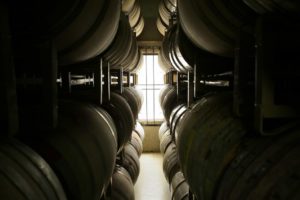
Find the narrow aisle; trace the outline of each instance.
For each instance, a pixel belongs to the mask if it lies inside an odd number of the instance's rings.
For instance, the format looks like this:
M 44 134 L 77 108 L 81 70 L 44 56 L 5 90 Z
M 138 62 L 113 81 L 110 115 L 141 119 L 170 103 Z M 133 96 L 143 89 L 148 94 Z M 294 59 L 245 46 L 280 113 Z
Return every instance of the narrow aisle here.
M 170 195 L 169 186 L 164 176 L 162 166 L 163 158 L 161 154 L 159 153 L 143 153 L 140 159 L 140 174 L 138 178 L 137 182 L 135 186 L 135 200 L 169 200 L 171 199 Z

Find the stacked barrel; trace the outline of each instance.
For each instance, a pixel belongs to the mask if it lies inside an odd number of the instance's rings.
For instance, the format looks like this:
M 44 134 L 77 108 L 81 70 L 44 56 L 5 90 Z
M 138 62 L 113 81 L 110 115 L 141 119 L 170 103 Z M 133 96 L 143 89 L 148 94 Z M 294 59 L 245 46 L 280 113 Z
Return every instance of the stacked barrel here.
M 167 17 L 171 23 L 161 20 L 158 24 L 158 28 L 164 36 L 160 53 L 160 63 L 168 76 L 174 72 L 185 75 L 189 78 L 182 82 L 167 79 L 168 84 L 162 89 L 160 99 L 165 118 L 165 122 L 161 126 L 159 133 L 161 151 L 164 156 L 164 162 L 163 166 L 166 178 L 171 185 L 172 191 L 172 199 L 201 199 L 205 200 L 218 199 L 298 199 L 300 193 L 295 189 L 300 187 L 299 175 L 300 163 L 298 158 L 300 154 L 299 144 L 300 135 L 299 120 L 287 129 L 283 124 L 277 131 L 275 135 L 267 136 L 254 131 L 254 126 L 257 122 L 252 113 L 248 113 L 247 117 L 239 116 L 234 110 L 234 95 L 233 80 L 239 80 L 238 73 L 243 67 L 236 69 L 240 56 L 239 39 L 249 35 L 259 37 L 258 41 L 262 41 L 262 35 L 257 34 L 257 25 L 261 25 L 261 17 L 267 17 L 280 18 L 285 24 L 292 24 L 293 30 L 299 31 L 299 16 L 300 10 L 299 3 L 292 1 L 258 1 L 254 0 L 234 1 L 178 0 L 173 12 Z M 246 53 L 256 59 L 263 54 L 257 50 L 255 54 Z M 256 48 L 270 44 L 257 42 Z M 293 122 L 294 119 L 285 118 L 283 113 L 284 120 Z M 166 1 L 161 1 L 161 5 L 169 5 Z M 251 108 L 253 113 L 255 105 L 254 101 Z M 259 66 L 253 61 L 253 68 Z M 296 53 L 289 49 L 285 51 Z M 294 107 L 298 110 L 298 106 L 288 105 Z M 186 98 L 177 98 L 184 95 Z M 188 98 L 188 102 L 182 100 Z M 185 89 L 188 95 L 184 94 Z M 192 84 L 193 88 L 189 89 Z
M 160 96 L 160 100 L 161 106 L 164 111 L 164 114 L 166 121 L 162 123 L 162 124 L 159 130 L 160 150 L 163 155 L 163 169 L 165 177 L 167 181 L 170 185 L 171 199 L 174 200 L 189 200 L 189 187 L 184 177 L 179 164 L 177 147 L 175 141 L 177 124 L 186 111 L 187 107 L 186 107 L 185 103 L 178 104 L 176 91 L 174 86 L 167 86 L 161 90 Z
M 132 136 L 130 140 L 124 147 L 117 160 L 117 163 L 115 167 L 114 172 L 112 176 L 112 180 L 111 188 L 108 188 L 106 192 L 106 198 L 125 200 L 135 200 L 134 191 L 134 185 L 136 182 L 139 175 L 140 169 L 139 156 L 140 158 L 143 148 L 144 130 L 140 123 L 137 122 L 136 126 L 132 132 Z
M 0 6 L 1 14 L 1 42 L 4 37 L 7 44 L 11 43 L 13 51 L 13 56 L 8 53 L 7 59 L 16 65 L 11 70 L 18 81 L 22 76 L 25 84 L 18 82 L 16 88 L 13 92 L 18 94 L 17 106 L 19 113 L 17 121 L 20 126 L 19 131 L 14 135 L 10 135 L 1 121 L 0 160 L 0 199 L 65 200 L 63 199 L 82 200 L 112 198 L 134 200 L 133 186 L 139 174 L 139 157 L 142 152 L 143 128 L 137 121 L 137 116 L 142 104 L 142 97 L 128 79 L 128 87 L 123 87 L 123 79 L 119 81 L 122 89 L 106 88 L 107 96 L 93 101 L 85 96 L 77 97 L 78 88 L 82 94 L 94 95 L 89 89 L 95 90 L 97 82 L 94 76 L 102 61 L 106 63 L 101 66 L 101 70 L 119 70 L 129 74 L 137 72 L 141 66 L 142 56 L 137 45 L 137 37 L 143 30 L 144 24 L 138 1 L 104 0 L 71 1 L 65 0 L 40 3 L 35 1 L 26 2 L 14 1 L 1 2 Z M 60 80 L 61 90 L 57 99 L 57 71 L 76 75 Z M 105 74 L 109 82 L 102 81 L 103 75 L 97 87 L 103 88 L 111 85 L 109 73 Z M 88 68 L 93 70 L 93 77 L 82 76 Z M 5 12 L 10 26 L 3 26 L 6 22 L 2 17 Z M 73 89 L 71 93 L 72 84 L 81 86 Z M 47 117 L 43 117 L 49 110 L 51 114 Z M 63 88 L 68 88 L 68 93 L 64 92 Z M 92 80 L 93 84 L 84 84 Z M 29 82 L 28 76 L 34 81 Z M 70 80 L 75 77 L 78 81 Z M 2 31 L 6 28 L 2 37 Z M 84 90 L 88 86 L 88 90 Z

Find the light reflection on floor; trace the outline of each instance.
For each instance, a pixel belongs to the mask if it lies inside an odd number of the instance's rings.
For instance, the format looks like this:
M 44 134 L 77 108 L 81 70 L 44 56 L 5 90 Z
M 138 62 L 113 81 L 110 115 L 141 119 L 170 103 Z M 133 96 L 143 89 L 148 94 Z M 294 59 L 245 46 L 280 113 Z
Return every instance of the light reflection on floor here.
M 143 153 L 140 159 L 140 166 L 141 164 L 140 174 L 136 184 L 135 185 L 135 200 L 170 200 L 170 197 L 169 186 L 164 176 L 162 167 L 162 163 L 163 159 L 161 154 L 159 153 Z

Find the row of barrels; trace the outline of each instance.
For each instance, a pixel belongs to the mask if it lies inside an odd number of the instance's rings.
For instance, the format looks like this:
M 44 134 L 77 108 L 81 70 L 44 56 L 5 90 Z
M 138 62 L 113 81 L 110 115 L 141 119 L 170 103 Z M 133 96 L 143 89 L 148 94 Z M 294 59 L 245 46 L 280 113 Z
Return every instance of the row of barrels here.
M 57 52 L 58 56 L 58 65 L 62 67 L 67 65 L 80 64 L 83 66 L 93 62 L 94 59 L 98 63 L 100 57 L 110 62 L 111 68 L 124 68 L 125 71 L 135 72 L 140 65 L 142 57 L 137 45 L 137 41 L 136 37 L 143 31 L 144 26 L 144 22 L 138 0 L 99 0 L 75 1 L 69 2 L 68 0 L 60 1 L 53 1 L 43 4 L 33 1 L 25 2 L 14 0 L 7 3 L 9 8 L 12 40 L 14 48 L 18 50 L 19 54 L 26 53 L 25 49 L 29 46 L 38 46 L 42 44 L 46 41 L 52 41 Z
M 126 144 L 121 155 L 122 157 L 120 161 L 118 161 L 115 167 L 114 172 L 112 176 L 111 188 L 108 188 L 106 192 L 106 198 L 110 199 L 127 200 L 135 200 L 134 185 L 137 180 L 140 171 L 140 167 L 139 158 L 141 155 L 143 148 L 144 130 L 140 123 L 137 123 L 132 133 L 132 137 L 130 141 Z
M 189 186 L 184 177 L 181 169 L 178 157 L 177 147 L 175 141 L 175 129 L 178 122 L 180 118 L 185 112 L 187 108 L 184 104 L 184 99 L 178 98 L 176 86 L 167 85 L 161 89 L 159 99 L 160 97 L 160 104 L 162 108 L 165 119 L 165 121 L 161 124 L 158 135 L 160 142 L 160 150 L 163 155 L 163 169 L 165 177 L 167 181 L 170 185 L 171 199 L 174 200 L 187 200 L 191 198 L 189 190 Z M 181 93 L 183 97 L 187 95 L 185 93 Z
M 164 36 L 166 31 L 167 31 L 169 26 L 170 26 L 172 17 L 173 14 L 176 13 L 177 5 L 177 1 L 175 0 L 161 0 L 158 7 L 159 15 L 156 23 L 158 31 Z
M 140 124 L 135 126 L 137 113 L 141 107 L 141 99 L 137 90 L 134 87 L 124 88 L 124 94 L 119 94 L 116 92 L 112 92 L 110 101 L 103 105 L 99 106 L 89 103 L 85 103 L 72 100 L 59 100 L 58 107 L 58 125 L 54 130 L 47 132 L 38 132 L 26 133 L 20 132 L 16 138 L 1 138 L 0 153 L 1 173 L 0 186 L 0 198 L 3 199 L 72 199 L 76 200 L 95 199 L 99 199 L 105 194 L 115 170 L 117 156 L 122 152 L 126 152 L 129 167 L 133 166 L 131 159 L 133 152 L 133 147 L 139 150 L 135 154 L 140 154 L 142 149 L 141 138 L 143 138 L 143 129 Z M 138 169 L 128 169 L 136 178 Z
M 165 12 L 160 12 L 160 16 L 157 25 L 158 29 L 164 36 L 162 47 L 160 54 L 160 63 L 165 72 L 173 68 L 181 72 L 191 71 L 195 65 L 200 66 L 202 74 L 211 74 L 222 73 L 233 69 L 233 59 L 235 50 L 237 47 L 240 36 L 244 34 L 255 35 L 255 24 L 258 17 L 262 15 L 273 15 L 280 16 L 286 22 L 299 26 L 300 12 L 300 7 L 299 3 L 291 0 L 285 1 L 253 0 L 223 2 L 222 0 L 211 1 L 199 0 L 190 0 L 186 1 L 182 0 L 175 2 L 171 0 L 162 0 L 159 9 Z M 178 19 L 173 22 L 177 25 L 167 23 L 172 13 L 176 13 Z
M 167 181 L 170 185 L 171 199 L 174 200 L 187 200 L 190 198 L 189 187 L 184 177 L 179 164 L 177 149 L 176 145 L 172 137 L 171 131 L 169 126 L 168 126 L 166 122 L 163 122 L 159 130 L 160 148 L 160 150 L 163 155 L 163 170 L 165 177 Z
M 300 163 L 298 158 L 300 154 L 299 144 L 300 140 L 300 128 L 296 127 L 285 131 L 278 135 L 274 136 L 262 136 L 255 134 L 246 121 L 244 121 L 233 114 L 233 96 L 232 92 L 212 92 L 202 96 L 202 98 L 194 103 L 188 108 L 183 104 L 178 104 L 172 108 L 171 116 L 167 122 L 161 126 L 161 148 L 164 152 L 172 144 L 171 140 L 175 142 L 180 167 L 191 191 L 197 199 L 298 199 L 300 194 L 296 188 L 300 187 L 299 171 Z

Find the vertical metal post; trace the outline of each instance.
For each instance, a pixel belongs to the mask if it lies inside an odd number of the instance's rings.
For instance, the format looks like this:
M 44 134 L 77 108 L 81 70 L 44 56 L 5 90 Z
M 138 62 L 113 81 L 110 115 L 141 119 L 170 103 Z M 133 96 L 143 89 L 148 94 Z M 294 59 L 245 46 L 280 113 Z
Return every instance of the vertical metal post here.
M 71 94 L 72 90 L 71 79 L 71 72 L 65 71 L 63 71 L 62 74 L 62 89 L 64 94 L 62 95 L 67 96 L 70 94 Z
M 103 91 L 103 101 L 105 102 L 110 101 L 110 93 L 111 79 L 110 68 L 110 64 L 111 63 L 107 62 L 107 66 L 103 67 L 104 73 L 104 81 L 105 89 Z
M 191 72 L 189 70 L 187 74 L 188 75 L 187 80 L 188 78 L 187 83 L 187 106 L 190 107 L 193 102 L 194 99 L 193 98 L 194 94 L 193 96 L 194 87 L 192 86 L 194 86 L 192 78 L 193 76 Z
M 119 74 L 118 79 L 119 77 L 118 83 L 121 95 L 123 92 L 123 67 L 121 67 L 119 71 Z
M 107 100 L 110 101 L 111 89 L 110 91 L 111 87 L 111 78 L 110 67 L 110 63 L 108 63 L 107 68 L 107 73 L 106 75 L 107 79 L 106 77 L 107 88 L 106 86 L 107 94 Z
M 43 83 L 42 88 L 43 86 L 43 113 L 44 117 L 45 129 L 50 130 L 57 126 L 57 82 L 56 84 L 57 77 L 57 52 L 52 41 L 48 41 L 46 42 L 40 46 L 40 57 L 39 55 L 40 60 L 40 64 L 42 69 Z
M 181 85 L 180 87 L 181 82 L 180 78 L 180 74 L 177 70 L 176 75 L 177 73 L 176 82 L 176 86 L 177 100 L 178 100 L 180 93 Z
M 131 77 L 131 72 L 128 72 L 127 75 L 127 87 L 131 87 L 131 79 L 130 81 Z
M 0 80 L 0 84 L 2 96 L 1 94 L 0 99 L 0 134 L 3 134 L 11 136 L 15 135 L 18 131 L 19 127 L 18 118 L 18 108 L 17 104 L 16 83 L 15 72 L 12 53 L 11 41 L 9 25 L 9 14 L 7 5 L 2 1 L 0 3 L 0 65 L 0 73 L 2 76 Z
M 99 105 L 103 104 L 103 85 L 102 81 L 103 73 L 103 60 L 101 57 L 99 64 L 100 65 L 95 68 L 94 77 L 95 90 L 96 102 L 100 104 Z
M 193 76 L 194 74 L 193 81 L 194 88 L 193 93 L 193 97 L 196 98 L 197 98 L 197 91 L 198 87 L 197 84 L 199 80 L 198 81 L 197 72 L 198 72 L 197 69 L 197 65 L 198 64 L 194 63 L 194 72 Z
M 254 85 L 253 85 L 255 73 L 255 61 L 254 54 L 255 56 L 254 40 L 253 36 L 241 32 L 237 48 L 235 50 L 234 76 L 234 85 L 233 83 L 234 91 L 234 99 L 233 103 L 234 111 L 237 116 L 244 117 L 250 117 L 253 115 L 254 93 Z

